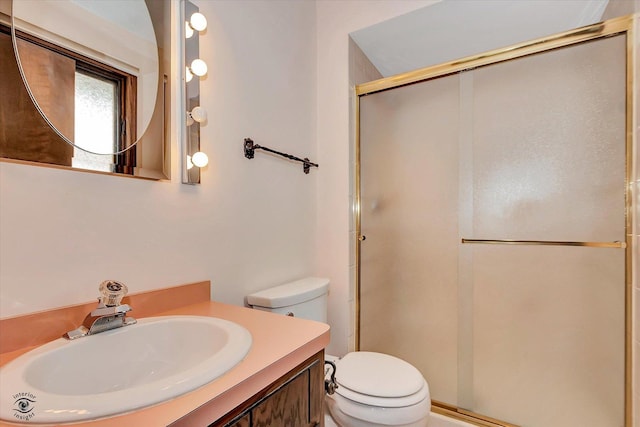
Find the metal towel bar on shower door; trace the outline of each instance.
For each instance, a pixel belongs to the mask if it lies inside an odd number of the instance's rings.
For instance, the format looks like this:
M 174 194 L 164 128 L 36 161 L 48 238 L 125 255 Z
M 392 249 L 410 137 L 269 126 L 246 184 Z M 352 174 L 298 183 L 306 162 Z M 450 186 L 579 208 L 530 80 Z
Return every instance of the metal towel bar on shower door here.
M 620 248 L 625 249 L 628 245 L 624 242 L 617 241 L 611 242 L 588 242 L 566 241 L 550 241 L 532 240 L 484 239 L 468 239 L 462 238 L 460 243 L 467 244 L 490 244 L 513 245 L 536 245 L 559 246 L 576 246 L 589 247 L 612 248 Z

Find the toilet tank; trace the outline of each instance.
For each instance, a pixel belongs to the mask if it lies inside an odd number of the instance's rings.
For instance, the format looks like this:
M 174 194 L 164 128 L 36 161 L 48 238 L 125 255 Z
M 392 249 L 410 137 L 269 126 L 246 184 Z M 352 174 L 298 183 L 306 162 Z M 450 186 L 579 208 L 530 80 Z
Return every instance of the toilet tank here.
M 327 297 L 328 293 L 329 279 L 325 278 L 309 277 L 266 289 L 256 293 L 247 296 L 247 302 L 252 308 L 302 318 L 319 321 L 326 323 L 327 319 Z

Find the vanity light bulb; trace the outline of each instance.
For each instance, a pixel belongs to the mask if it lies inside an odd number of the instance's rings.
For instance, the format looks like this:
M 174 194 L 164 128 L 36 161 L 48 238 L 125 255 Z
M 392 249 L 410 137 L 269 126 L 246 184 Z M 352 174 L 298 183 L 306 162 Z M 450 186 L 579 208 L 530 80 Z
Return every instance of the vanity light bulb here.
M 192 61 L 191 66 L 190 68 L 192 73 L 200 77 L 205 76 L 207 73 L 207 69 L 208 71 L 207 64 L 202 60 L 200 59 L 196 59 Z
M 186 67 L 185 78 L 186 82 L 190 82 L 193 78 L 193 75 L 189 67 Z
M 191 160 L 194 165 L 201 168 L 206 166 L 208 163 L 208 156 L 203 152 L 197 152 L 192 155 Z
M 194 166 L 193 162 L 192 161 L 192 157 L 188 155 L 187 156 L 187 169 L 189 170 L 193 168 Z
M 190 115 L 192 119 L 199 123 L 204 123 L 207 119 L 207 112 L 203 107 L 197 106 L 191 111 Z
M 206 29 L 207 27 L 207 21 L 204 15 L 198 12 L 192 14 L 190 19 L 189 22 L 190 26 L 195 30 L 200 32 Z
M 195 121 L 193 118 L 191 113 L 189 112 L 187 112 L 186 117 L 186 125 L 187 127 L 192 125 L 196 122 Z
M 194 33 L 194 30 L 188 21 L 185 26 L 185 36 L 187 39 L 192 37 Z

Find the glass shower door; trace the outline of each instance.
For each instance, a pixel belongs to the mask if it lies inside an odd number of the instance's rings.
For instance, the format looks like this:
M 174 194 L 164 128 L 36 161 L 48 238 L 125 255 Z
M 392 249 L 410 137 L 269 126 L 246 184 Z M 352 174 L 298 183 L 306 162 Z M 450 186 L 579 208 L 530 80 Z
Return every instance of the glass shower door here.
M 360 97 L 360 198 L 361 234 L 368 236 L 360 251 L 360 349 L 394 354 L 417 366 L 429 382 L 433 400 L 525 427 L 624 426 L 625 284 L 625 251 L 619 242 L 625 242 L 626 40 L 622 34 L 504 62 Z
M 415 365 L 429 380 L 432 396 L 442 401 L 455 402 L 457 394 L 457 305 L 458 236 L 456 211 L 458 203 L 458 139 L 459 77 L 452 76 L 425 84 L 405 87 L 372 95 L 361 101 L 361 211 L 362 231 L 367 237 L 361 257 L 361 309 L 360 348 L 396 355 Z
M 525 426 L 624 426 L 625 252 L 621 247 L 601 247 L 546 245 L 551 242 L 608 243 L 625 241 L 625 107 L 626 37 L 615 36 L 473 70 L 473 101 L 471 125 L 473 162 L 462 166 L 472 169 L 473 197 L 465 201 L 471 214 L 471 239 L 533 241 L 524 245 L 474 244 L 468 268 L 471 272 L 471 311 L 473 343 L 471 347 L 472 375 L 465 379 L 473 393 L 472 410 Z

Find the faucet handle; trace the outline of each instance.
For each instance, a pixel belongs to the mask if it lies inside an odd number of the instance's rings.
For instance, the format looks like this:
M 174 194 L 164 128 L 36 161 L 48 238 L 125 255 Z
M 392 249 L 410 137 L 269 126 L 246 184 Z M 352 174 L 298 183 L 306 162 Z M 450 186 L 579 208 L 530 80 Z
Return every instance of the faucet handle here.
M 101 303 L 108 307 L 119 306 L 123 297 L 127 294 L 128 290 L 127 286 L 120 282 L 113 280 L 106 280 L 101 283 L 99 287 L 99 291 L 102 295 L 101 299 Z

